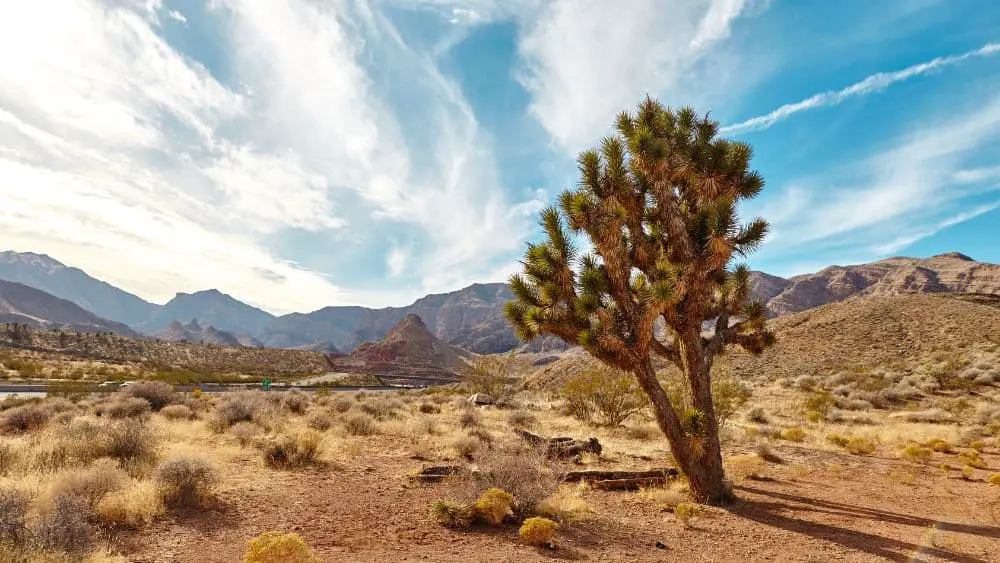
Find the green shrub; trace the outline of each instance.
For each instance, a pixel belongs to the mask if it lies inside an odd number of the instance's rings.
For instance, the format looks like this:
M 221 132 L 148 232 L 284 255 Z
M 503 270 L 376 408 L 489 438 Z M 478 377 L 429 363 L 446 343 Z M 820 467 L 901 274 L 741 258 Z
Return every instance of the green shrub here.
M 446 500 L 439 499 L 431 502 L 429 508 L 429 513 L 434 521 L 443 526 L 451 528 L 464 528 L 470 526 L 475 517 L 475 510 L 473 506 L 469 504 Z
M 632 416 L 640 412 L 648 405 L 648 401 L 636 383 L 634 376 L 602 365 L 586 371 L 568 381 L 563 390 L 562 395 L 566 403 L 566 408 L 569 413 L 580 420 L 589 421 L 597 416 L 597 423 L 612 426 L 618 426 Z

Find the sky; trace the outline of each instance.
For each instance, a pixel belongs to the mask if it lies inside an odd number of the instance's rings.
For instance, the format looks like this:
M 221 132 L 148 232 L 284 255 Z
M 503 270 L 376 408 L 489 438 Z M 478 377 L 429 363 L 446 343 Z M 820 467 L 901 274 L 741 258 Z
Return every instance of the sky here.
M 502 281 L 516 270 L 526 242 L 539 240 L 538 212 L 578 181 L 575 157 L 611 132 L 614 116 L 650 95 L 672 107 L 691 106 L 719 121 L 724 135 L 754 146 L 753 165 L 767 180 L 763 194 L 742 208 L 743 217 L 763 216 L 773 225 L 768 241 L 749 261 L 752 268 L 786 276 L 899 255 L 925 256 L 957 250 L 985 262 L 1000 260 L 1000 3 L 967 0 L 849 0 L 833 3 L 763 0 L 36 0 L 0 3 L 0 250 L 42 252 L 156 303 L 176 294 L 214 288 L 274 313 L 305 312 L 336 304 L 404 305 L 425 294 L 452 291 L 476 282 Z

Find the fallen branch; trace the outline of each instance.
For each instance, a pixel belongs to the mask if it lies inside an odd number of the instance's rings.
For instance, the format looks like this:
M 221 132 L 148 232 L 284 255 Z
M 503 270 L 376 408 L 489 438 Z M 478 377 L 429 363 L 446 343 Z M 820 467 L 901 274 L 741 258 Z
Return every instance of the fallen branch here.
M 609 490 L 634 490 L 645 487 L 662 486 L 680 474 L 676 468 L 659 469 L 640 471 L 609 471 L 593 470 L 573 471 L 566 474 L 565 482 L 586 482 L 598 489 Z
M 597 439 L 592 437 L 587 440 L 577 440 L 567 437 L 545 438 L 520 429 L 514 429 L 525 441 L 537 446 L 545 445 L 546 449 L 546 455 L 551 458 L 565 458 L 574 457 L 583 453 L 592 453 L 596 455 L 600 455 L 603 448 Z
M 416 479 L 425 482 L 435 482 L 443 480 L 447 476 L 459 473 L 462 468 L 454 465 L 441 465 L 439 466 L 432 466 L 423 468 L 420 473 L 415 476 Z

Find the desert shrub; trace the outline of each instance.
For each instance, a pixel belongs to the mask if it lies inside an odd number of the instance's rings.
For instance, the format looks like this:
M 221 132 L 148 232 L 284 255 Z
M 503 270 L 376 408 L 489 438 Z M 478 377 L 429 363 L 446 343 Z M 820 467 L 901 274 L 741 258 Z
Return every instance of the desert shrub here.
M 218 405 L 210 422 L 210 427 L 217 432 L 223 432 L 228 428 L 240 422 L 260 422 L 265 418 L 273 415 L 273 407 L 266 398 L 264 393 L 257 391 L 240 391 L 227 394 Z
M 995 485 L 1000 486 L 1000 473 L 994 473 L 988 478 L 988 482 L 992 485 Z
M 106 442 L 106 455 L 117 460 L 120 467 L 133 474 L 152 464 L 156 457 L 156 439 L 146 424 L 129 421 L 119 421 L 104 427 Z
M 448 500 L 438 499 L 431 502 L 429 506 L 429 513 L 432 519 L 439 524 L 445 527 L 452 528 L 464 528 L 470 526 L 475 517 L 475 509 L 471 504 Z
M 925 443 L 924 446 L 925 446 L 936 452 L 943 453 L 953 453 L 954 449 L 951 444 L 944 440 L 939 438 L 934 438 Z
M 722 372 L 714 375 L 711 382 L 713 405 L 717 421 L 720 428 L 726 425 L 741 407 L 751 398 L 752 394 L 746 386 L 729 372 Z
M 482 445 L 488 448 L 492 448 L 494 441 L 494 436 L 486 429 L 477 427 L 468 431 L 469 436 L 478 439 Z
M 833 406 L 835 406 L 835 400 L 832 394 L 824 390 L 818 390 L 807 396 L 804 402 L 804 410 L 807 412 L 815 412 L 821 414 L 824 418 Z
M 283 468 L 299 467 L 316 463 L 320 454 L 322 437 L 316 431 L 309 430 L 293 435 L 280 435 L 264 444 L 263 453 L 266 463 L 272 467 Z
M 969 447 L 974 450 L 980 452 L 985 448 L 985 442 L 982 440 L 973 440 L 969 443 Z
M 51 417 L 53 413 L 49 408 L 42 404 L 38 403 L 30 403 L 11 408 L 0 413 L 0 432 L 7 434 L 24 432 L 38 428 L 44 425 Z
M 682 522 L 686 527 L 690 526 L 693 519 L 698 513 L 700 509 L 699 505 L 689 502 L 684 502 L 677 504 L 674 508 L 674 514 L 680 522 Z
M 205 458 L 190 456 L 184 456 L 167 460 L 161 463 L 156 469 L 154 477 L 159 486 L 164 503 L 169 506 L 176 506 L 197 507 L 204 506 L 211 496 L 212 490 L 219 479 L 217 470 Z
M 79 468 L 62 475 L 54 482 L 49 493 L 54 497 L 62 495 L 77 497 L 84 500 L 89 508 L 93 509 L 104 496 L 113 491 L 121 489 L 128 481 L 128 477 L 110 458 L 96 461 L 90 468 Z
M 428 414 L 437 414 L 441 412 L 441 408 L 437 405 L 433 403 L 427 402 L 423 402 L 419 404 L 418 409 L 421 413 Z
M 229 433 L 236 437 L 241 446 L 246 446 L 253 442 L 255 438 L 256 438 L 262 434 L 262 429 L 254 423 L 245 421 L 243 422 L 238 422 L 229 428 Z
M 875 452 L 876 446 L 875 442 L 870 438 L 862 436 L 852 436 L 843 447 L 849 452 L 856 455 L 869 455 Z
M 94 509 L 94 514 L 98 521 L 106 525 L 134 529 L 152 522 L 154 518 L 163 512 L 163 500 L 161 492 L 156 483 L 151 481 L 141 481 L 133 483 L 130 487 L 110 492 L 99 501 Z
M 491 355 L 479 356 L 472 361 L 462 374 L 462 378 L 470 392 L 486 395 L 498 406 L 507 405 L 517 389 L 516 384 L 517 359 L 513 349 L 510 353 L 502 355 Z
M 272 531 L 262 533 L 250 541 L 246 548 L 243 559 L 244 563 L 317 563 L 321 560 L 316 556 L 299 535 L 294 533 L 284 533 Z
M 149 403 L 150 407 L 153 411 L 158 411 L 167 405 L 171 403 L 174 393 L 173 386 L 165 382 L 159 381 L 137 381 L 119 392 L 124 398 L 133 397 L 145 399 Z
M 101 409 L 99 409 L 99 414 L 105 414 L 110 417 L 118 419 L 127 418 L 141 417 L 151 412 L 151 405 L 147 400 L 137 397 L 123 397 L 103 404 Z
M 568 381 L 562 392 L 568 413 L 581 420 L 589 421 L 596 416 L 599 424 L 618 426 L 632 416 L 642 411 L 648 404 L 648 400 L 639 388 L 634 377 L 627 373 L 602 365 L 586 371 Z
M 536 517 L 530 517 L 524 521 L 519 530 L 519 536 L 528 544 L 534 546 L 551 546 L 555 538 L 558 527 L 557 523 L 546 518 Z
M 849 424 L 877 424 L 877 419 L 865 413 L 846 411 L 834 408 L 829 410 L 825 417 L 827 421 L 838 422 Z
M 8 475 L 13 469 L 19 458 L 18 452 L 13 445 L 5 443 L 0 443 L 0 477 Z
M 916 462 L 926 462 L 930 460 L 934 452 L 929 448 L 920 446 L 919 444 L 909 444 L 904 447 L 901 453 L 901 457 L 908 460 Z
M 89 507 L 84 499 L 70 495 L 56 495 L 50 502 L 43 506 L 34 526 L 34 536 L 41 547 L 63 551 L 72 554 L 81 554 L 87 552 L 95 542 L 96 529 L 88 521 Z
M 513 510 L 519 516 L 525 516 L 531 513 L 539 502 L 554 493 L 562 482 L 564 474 L 561 469 L 548 462 L 544 449 L 531 447 L 521 444 L 506 444 L 481 452 L 477 460 L 478 472 L 467 474 L 467 487 L 474 497 L 482 490 L 494 488 L 506 491 L 514 496 Z
M 937 385 L 937 388 L 941 390 L 958 389 L 968 389 L 974 386 L 973 382 L 961 376 L 962 369 L 965 368 L 968 362 L 954 358 L 950 358 L 940 364 L 929 366 L 927 372 Z
M 745 419 L 749 422 L 752 422 L 760 424 L 770 424 L 770 419 L 766 412 L 763 408 L 759 407 L 755 407 L 748 412 Z
M 796 442 L 804 442 L 806 435 L 805 431 L 798 427 L 790 427 L 783 429 L 780 433 L 780 437 L 785 440 Z
M 304 414 L 309 406 L 309 397 L 305 394 L 296 390 L 285 392 L 282 402 L 283 407 L 293 413 L 298 414 Z
M 757 444 L 755 450 L 756 454 L 763 460 L 770 463 L 780 464 L 784 464 L 784 459 L 779 456 L 767 443 L 762 441 Z
M 452 440 L 450 446 L 459 456 L 463 457 L 470 458 L 482 448 L 482 442 L 477 438 L 465 435 L 467 436 L 459 436 Z
M 343 397 L 339 397 L 331 401 L 330 405 L 333 410 L 339 413 L 345 413 L 356 403 L 349 398 Z
M 8 539 L 14 542 L 22 540 L 26 535 L 27 512 L 30 500 L 27 494 L 20 490 L 11 488 L 0 488 L 0 539 Z
M 513 514 L 512 508 L 514 503 L 514 496 L 504 490 L 496 488 L 489 488 L 482 493 L 474 505 L 476 517 L 493 526 L 499 526 L 507 516 Z
M 626 431 L 627 436 L 631 439 L 641 441 L 648 441 L 657 439 L 663 436 L 662 432 L 658 426 L 654 423 L 647 423 L 628 427 Z
M 795 381 L 795 386 L 803 390 L 810 391 L 816 388 L 817 383 L 815 378 L 807 375 L 799 376 Z
M 462 428 L 472 428 L 480 426 L 480 417 L 478 412 L 472 409 L 468 409 L 463 411 L 459 417 L 459 423 Z
M 726 474 L 732 478 L 738 479 L 757 478 L 761 477 L 765 468 L 765 464 L 763 459 L 756 455 L 738 455 L 727 457 L 724 461 Z
M 403 405 L 397 401 L 392 401 L 384 399 L 377 399 L 373 401 L 360 404 L 358 408 L 363 413 L 380 421 L 400 416 L 398 412 Z
M 537 424 L 537 417 L 531 413 L 519 410 L 508 413 L 507 419 L 508 423 L 515 428 L 529 428 Z
M 958 455 L 959 459 L 971 467 L 983 469 L 987 467 L 986 463 L 979 452 L 972 450 L 974 451 L 962 452 Z
M 184 420 L 193 418 L 193 411 L 189 406 L 181 404 L 175 404 L 163 407 L 160 411 L 160 414 L 169 420 Z
M 1000 422 L 1000 406 L 992 405 L 980 405 L 977 409 L 975 415 L 975 419 L 978 424 L 984 425 L 996 422 Z
M 374 419 L 369 415 L 362 413 L 357 413 L 347 416 L 343 421 L 344 429 L 348 434 L 356 436 L 368 436 L 374 434 L 377 428 Z
M 316 430 L 321 430 L 321 431 L 329 429 L 332 425 L 332 419 L 326 412 L 318 411 L 313 413 L 308 417 L 307 424 L 308 427 Z

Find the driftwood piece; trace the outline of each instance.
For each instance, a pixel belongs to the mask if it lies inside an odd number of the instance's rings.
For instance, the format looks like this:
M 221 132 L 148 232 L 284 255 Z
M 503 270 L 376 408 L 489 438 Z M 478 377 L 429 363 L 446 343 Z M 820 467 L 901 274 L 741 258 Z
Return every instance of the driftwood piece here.
M 610 471 L 592 470 L 574 471 L 566 474 L 565 481 L 570 482 L 586 481 L 595 488 L 607 490 L 634 490 L 645 487 L 664 485 L 679 474 L 677 468 L 664 468 L 641 471 Z
M 567 437 L 545 438 L 520 429 L 514 429 L 524 440 L 534 445 L 546 445 L 546 455 L 551 458 L 565 458 L 574 457 L 583 453 L 592 453 L 600 456 L 602 451 L 602 447 L 598 440 L 592 437 L 587 440 L 577 440 Z
M 462 469 L 458 466 L 454 465 L 441 465 L 437 466 L 431 466 L 423 468 L 420 473 L 415 476 L 416 479 L 425 482 L 435 482 L 443 480 L 447 476 L 459 473 Z

